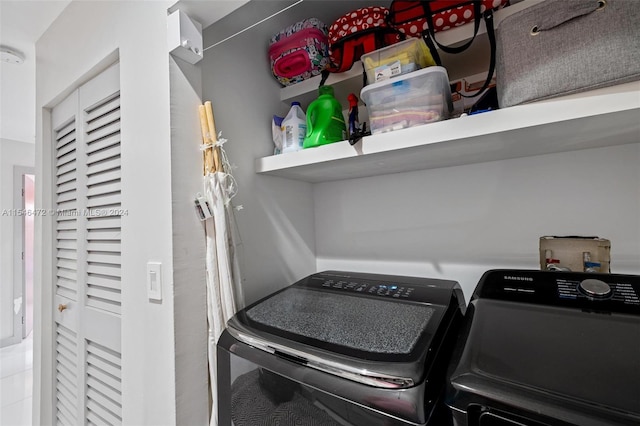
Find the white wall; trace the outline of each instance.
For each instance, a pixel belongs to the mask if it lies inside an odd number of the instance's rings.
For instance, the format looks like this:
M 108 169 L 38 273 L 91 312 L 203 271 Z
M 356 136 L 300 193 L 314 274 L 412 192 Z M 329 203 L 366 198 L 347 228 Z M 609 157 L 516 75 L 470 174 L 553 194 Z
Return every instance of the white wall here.
M 0 115 L 2 123 L 0 127 L 0 138 L 19 140 L 32 143 L 35 141 L 35 113 L 32 108 L 35 95 L 35 49 L 32 44 L 21 52 L 26 56 L 24 62 L 19 65 L 0 62 L 0 82 L 2 89 L 0 93 Z M 10 46 L 15 49 L 14 45 Z
M 14 189 L 21 188 L 21 182 L 14 182 L 14 166 L 33 167 L 35 160 L 35 147 L 33 143 L 22 142 L 8 139 L 0 139 L 0 337 L 2 341 L 17 343 L 21 340 L 21 336 L 14 336 L 14 299 L 19 296 L 15 291 L 14 262 L 14 238 L 20 238 L 20 232 L 15 230 L 16 218 L 13 209 L 21 207 L 14 205 Z
M 122 377 L 123 423 L 139 425 L 176 424 L 181 417 L 176 404 L 176 376 L 174 315 L 188 315 L 174 305 L 173 241 L 172 228 L 172 197 L 169 74 L 169 60 L 166 43 L 166 18 L 169 2 L 162 1 L 80 2 L 73 1 L 36 44 L 37 62 L 37 137 L 36 160 L 38 178 L 42 183 L 52 170 L 45 160 L 49 151 L 49 115 L 46 109 L 54 106 L 61 96 L 100 71 L 116 58 L 120 59 L 122 160 L 122 206 L 129 211 L 122 219 Z M 36 237 L 38 243 L 36 281 L 43 284 L 36 289 L 38 316 L 36 320 L 34 406 L 42 408 L 34 414 L 34 424 L 48 424 L 53 401 L 49 384 L 53 362 L 50 355 L 51 333 L 51 218 L 39 220 L 36 225 Z M 163 301 L 159 303 L 148 302 L 146 286 L 146 261 L 158 261 L 163 263 Z M 41 185 L 36 196 L 37 208 L 50 208 L 52 201 L 50 188 Z M 196 385 L 191 388 L 183 387 L 180 397 L 201 400 L 207 389 Z M 200 360 L 202 353 L 192 355 Z

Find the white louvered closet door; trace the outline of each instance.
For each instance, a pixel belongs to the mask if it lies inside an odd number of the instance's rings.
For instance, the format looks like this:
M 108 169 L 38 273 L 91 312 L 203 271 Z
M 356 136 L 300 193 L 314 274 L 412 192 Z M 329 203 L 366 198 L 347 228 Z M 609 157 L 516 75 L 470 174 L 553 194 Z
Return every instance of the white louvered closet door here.
M 121 216 L 124 211 L 121 202 L 121 183 L 119 67 L 117 63 L 82 86 L 52 110 L 53 140 L 53 180 L 55 199 L 54 287 L 55 319 L 54 334 L 55 384 L 54 417 L 59 425 L 122 425 L 121 326 Z

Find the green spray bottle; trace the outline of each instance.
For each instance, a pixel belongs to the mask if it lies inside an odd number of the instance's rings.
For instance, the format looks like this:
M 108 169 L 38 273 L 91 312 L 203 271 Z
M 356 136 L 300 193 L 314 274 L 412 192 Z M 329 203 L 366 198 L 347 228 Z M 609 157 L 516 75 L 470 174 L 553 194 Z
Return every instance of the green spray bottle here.
M 342 107 L 340 103 L 334 96 L 333 86 L 319 86 L 319 97 L 311 103 L 307 109 L 306 115 L 307 127 L 306 135 L 303 142 L 303 148 L 309 148 L 327 144 L 344 140 L 347 138 L 345 121 L 342 112 Z

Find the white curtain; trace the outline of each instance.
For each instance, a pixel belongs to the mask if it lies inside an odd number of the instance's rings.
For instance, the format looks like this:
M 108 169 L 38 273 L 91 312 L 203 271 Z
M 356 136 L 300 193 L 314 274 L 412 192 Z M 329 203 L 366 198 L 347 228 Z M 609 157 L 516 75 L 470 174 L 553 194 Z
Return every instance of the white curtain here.
M 206 238 L 206 262 L 207 296 L 209 331 L 208 353 L 209 361 L 209 370 L 213 403 L 210 422 L 210 426 L 217 426 L 217 367 L 216 344 L 228 321 L 243 304 L 240 286 L 238 260 L 236 254 L 235 224 L 233 218 L 233 210 L 230 200 L 234 193 L 234 182 L 232 177 L 224 172 L 218 171 L 204 176 L 204 186 L 205 196 L 213 213 L 213 217 L 205 220 Z

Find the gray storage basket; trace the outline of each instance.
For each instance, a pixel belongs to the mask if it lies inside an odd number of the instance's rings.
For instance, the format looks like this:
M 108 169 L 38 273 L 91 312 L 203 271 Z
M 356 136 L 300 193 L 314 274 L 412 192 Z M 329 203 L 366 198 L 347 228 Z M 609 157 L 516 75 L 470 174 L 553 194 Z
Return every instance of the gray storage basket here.
M 497 47 L 497 68 L 496 72 L 498 101 L 501 108 L 627 82 L 640 79 L 640 0 L 546 0 L 505 18 L 496 29 Z

